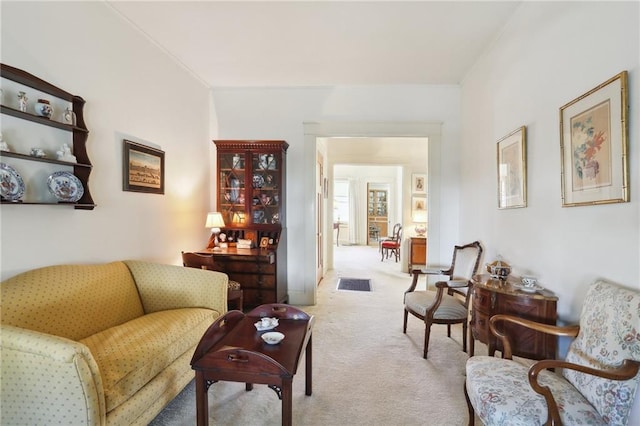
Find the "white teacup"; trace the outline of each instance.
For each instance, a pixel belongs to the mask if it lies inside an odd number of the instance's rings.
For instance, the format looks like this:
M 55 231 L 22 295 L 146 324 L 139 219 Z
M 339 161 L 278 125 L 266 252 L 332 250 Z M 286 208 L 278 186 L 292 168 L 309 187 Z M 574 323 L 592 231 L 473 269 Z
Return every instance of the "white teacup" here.
M 522 284 L 526 287 L 533 287 L 536 285 L 537 281 L 538 280 L 534 277 L 526 276 L 521 278 Z
M 261 319 L 261 326 L 264 328 L 270 327 L 274 326 L 278 324 L 278 322 L 277 318 L 273 318 L 265 317 Z

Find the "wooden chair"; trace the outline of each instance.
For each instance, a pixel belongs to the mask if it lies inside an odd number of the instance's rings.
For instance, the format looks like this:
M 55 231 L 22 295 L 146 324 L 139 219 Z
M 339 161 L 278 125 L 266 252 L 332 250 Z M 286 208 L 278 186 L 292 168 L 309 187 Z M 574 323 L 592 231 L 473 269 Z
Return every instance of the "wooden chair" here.
M 393 228 L 391 235 L 383 237 L 380 237 L 378 241 L 379 243 L 379 252 L 382 252 L 382 242 L 387 241 L 393 240 L 395 237 L 397 233 L 402 227 L 401 223 L 396 223 Z
M 488 356 L 475 356 L 467 359 L 465 393 L 469 410 L 469 424 L 473 426 L 476 413 L 485 425 L 520 424 L 552 425 L 571 424 L 626 425 L 634 421 L 630 415 L 640 375 L 640 291 L 619 286 L 603 281 L 597 281 L 589 289 L 582 308 L 579 325 L 562 327 L 538 323 L 509 315 L 494 315 L 490 321 L 490 330 L 503 342 L 503 358 Z M 512 348 L 509 336 L 503 333 L 502 322 L 510 322 L 549 334 L 576 337 L 571 343 L 565 360 L 544 360 L 528 365 L 512 360 Z M 561 375 L 547 369 L 562 369 Z
M 447 270 L 431 269 L 417 269 L 412 271 L 413 277 L 411 285 L 404 295 L 404 310 L 403 333 L 406 333 L 408 317 L 409 313 L 423 321 L 425 325 L 425 331 L 423 357 L 427 359 L 431 324 L 447 324 L 447 336 L 451 338 L 451 325 L 461 323 L 463 328 L 463 351 L 467 352 L 467 336 L 471 280 L 472 276 L 477 272 L 483 250 L 479 242 L 475 242 L 461 246 L 455 246 L 451 265 Z M 448 276 L 450 280 L 437 282 L 435 291 L 427 289 L 423 291 L 415 291 L 420 275 L 441 275 Z
M 386 240 L 381 243 L 381 249 L 382 253 L 381 260 L 382 261 L 386 258 L 388 259 L 392 253 L 395 255 L 395 260 L 397 263 L 400 259 L 401 244 L 402 240 L 403 228 L 400 226 L 392 240 Z
M 216 270 L 214 258 L 212 254 L 204 254 L 192 252 L 184 252 L 183 250 L 182 255 L 183 266 L 188 267 L 205 269 L 206 270 Z M 231 310 L 231 307 L 235 305 L 235 309 L 242 311 L 243 309 L 243 291 L 239 282 L 228 280 L 228 309 Z

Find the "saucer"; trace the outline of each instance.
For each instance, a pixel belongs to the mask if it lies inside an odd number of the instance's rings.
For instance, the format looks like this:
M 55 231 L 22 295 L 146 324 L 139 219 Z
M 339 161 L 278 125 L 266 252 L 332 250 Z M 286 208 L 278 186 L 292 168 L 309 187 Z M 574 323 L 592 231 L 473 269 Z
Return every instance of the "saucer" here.
M 255 328 L 256 326 L 257 331 L 264 331 L 271 330 L 278 326 L 278 320 L 276 319 L 272 319 L 272 324 L 267 326 L 263 326 L 261 321 L 254 323 Z
M 545 288 L 538 285 L 538 284 L 528 287 L 520 283 L 512 283 L 512 286 L 517 289 L 527 293 L 534 293 L 544 289 Z
M 261 336 L 262 339 L 268 344 L 274 345 L 279 343 L 283 340 L 285 336 L 282 333 L 278 332 L 269 332 L 262 335 Z

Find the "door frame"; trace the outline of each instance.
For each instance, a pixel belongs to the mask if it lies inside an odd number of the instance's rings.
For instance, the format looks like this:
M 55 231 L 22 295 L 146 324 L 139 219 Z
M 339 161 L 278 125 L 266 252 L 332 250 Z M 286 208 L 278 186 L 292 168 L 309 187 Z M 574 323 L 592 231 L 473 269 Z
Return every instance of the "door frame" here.
M 315 168 L 317 151 L 317 138 L 346 136 L 357 137 L 427 137 L 429 141 L 428 147 L 429 223 L 434 224 L 440 223 L 440 159 L 442 127 L 442 122 L 426 122 L 303 122 L 304 141 L 303 163 L 310 168 Z M 304 273 L 303 280 L 303 288 L 289 288 L 290 303 L 315 305 L 317 300 L 317 287 L 315 283 L 316 244 L 314 227 L 308 227 L 304 231 L 302 237 L 306 255 L 302 269 Z M 440 242 L 440 231 L 438 225 L 433 225 L 429 230 L 428 250 L 430 254 L 429 263 L 439 264 Z M 312 211 L 316 212 L 315 205 L 316 173 L 304 173 L 304 205 L 314 206 Z M 333 246 L 325 244 L 328 253 L 325 257 L 325 264 L 328 268 L 332 268 Z M 325 170 L 329 173 L 327 177 L 329 181 L 333 180 L 331 158 L 326 158 Z M 325 236 L 328 225 L 325 220 Z

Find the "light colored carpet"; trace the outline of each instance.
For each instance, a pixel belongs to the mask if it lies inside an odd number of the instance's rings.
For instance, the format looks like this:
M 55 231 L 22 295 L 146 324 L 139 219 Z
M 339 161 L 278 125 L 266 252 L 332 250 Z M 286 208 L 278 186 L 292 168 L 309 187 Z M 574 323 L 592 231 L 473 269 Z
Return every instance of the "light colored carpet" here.
M 304 360 L 300 365 L 293 385 L 293 424 L 299 425 L 467 425 L 467 410 L 463 390 L 466 354 L 461 350 L 461 326 L 453 326 L 452 339 L 446 337 L 446 325 L 432 327 L 429 359 L 422 359 L 424 328 L 422 321 L 410 316 L 407 334 L 402 334 L 403 295 L 411 280 L 409 274 L 400 272 L 400 264 L 390 260 L 381 261 L 376 247 L 349 246 L 337 248 L 335 269 L 329 272 L 319 286 L 317 305 L 301 308 L 317 318 L 313 333 L 313 396 L 304 396 Z M 246 393 L 244 383 L 218 382 L 209 388 L 210 425 L 281 425 L 281 403 L 275 392 L 263 385 L 255 385 L 254 390 Z M 195 390 L 193 380 L 179 396 L 158 415 L 151 424 L 155 426 L 195 425 Z M 339 277 L 356 277 L 371 278 L 373 292 L 338 291 L 336 287 Z M 475 353 L 486 353 L 486 346 L 477 343 Z

